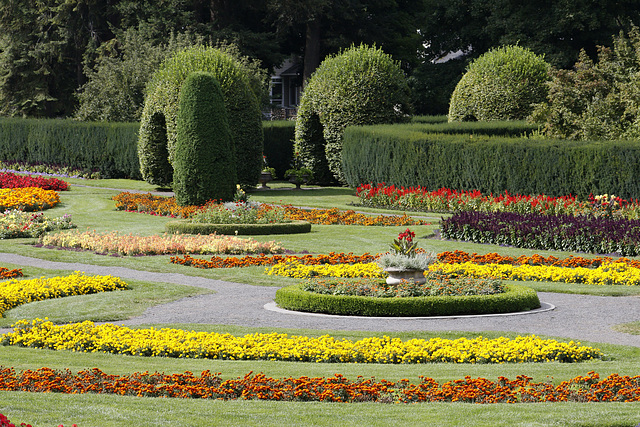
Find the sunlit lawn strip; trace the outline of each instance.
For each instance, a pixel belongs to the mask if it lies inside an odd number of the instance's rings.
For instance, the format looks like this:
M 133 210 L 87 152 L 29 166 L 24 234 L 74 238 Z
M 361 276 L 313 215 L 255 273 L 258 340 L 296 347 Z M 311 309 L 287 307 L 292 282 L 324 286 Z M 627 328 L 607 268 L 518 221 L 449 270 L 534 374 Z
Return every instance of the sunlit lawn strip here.
M 128 285 L 119 278 L 111 276 L 88 276 L 80 272 L 67 276 L 21 280 L 14 279 L 4 282 L 0 282 L 0 316 L 6 311 L 17 306 L 31 302 L 68 296 L 90 294 L 94 293 L 127 289 Z
M 404 379 L 397 382 L 360 377 L 355 380 L 350 380 L 339 374 L 329 377 L 270 378 L 261 373 L 225 380 L 219 375 L 204 370 L 199 376 L 189 372 L 174 374 L 139 372 L 128 375 L 109 375 L 96 368 L 73 373 L 69 370 L 55 370 L 47 368 L 17 372 L 12 368 L 0 367 L 0 391 L 51 392 L 73 394 L 93 393 L 145 397 L 164 397 L 233 400 L 237 399 L 250 400 L 401 403 L 436 402 L 462 402 L 482 404 L 500 403 L 577 402 L 640 402 L 640 376 L 631 377 L 613 374 L 602 380 L 595 371 L 557 384 L 532 382 L 530 377 L 519 375 L 514 381 L 500 376 L 497 381 L 468 377 L 439 384 L 433 378 L 423 377 L 417 385 Z
M 334 338 L 326 335 L 317 338 L 274 333 L 257 333 L 238 337 L 228 334 L 187 331 L 176 329 L 133 329 L 112 324 L 97 325 L 89 321 L 65 325 L 55 325 L 49 321 L 37 319 L 32 321 L 24 320 L 15 323 L 13 332 L 2 335 L 2 344 L 7 345 L 85 352 L 99 352 L 128 355 L 163 357 L 244 360 L 268 360 L 343 363 L 510 363 L 555 361 L 566 362 L 576 362 L 603 357 L 599 350 L 572 342 L 566 343 L 534 336 L 524 336 L 513 339 L 502 337 L 493 340 L 479 337 L 473 339 L 461 338 L 454 340 L 435 338 L 430 340 L 414 339 L 406 341 L 396 338 L 385 337 L 381 338 L 372 337 L 354 341 Z
M 0 211 L 5 211 L 11 209 L 17 209 L 23 211 L 37 211 L 51 208 L 57 205 L 60 201 L 59 194 L 53 190 L 46 190 L 35 187 L 28 187 L 24 188 L 16 188 L 0 189 Z
M 75 231 L 41 236 L 39 243 L 44 246 L 90 250 L 100 253 L 112 253 L 126 255 L 147 255 L 178 254 L 192 253 L 197 254 L 234 254 L 257 253 L 280 253 L 284 250 L 277 242 L 259 242 L 253 239 L 219 235 L 194 235 L 172 234 L 142 236 L 130 234 L 126 235 L 117 232 L 99 233 L 92 231 L 81 232 L 77 230 Z
M 285 219 L 290 220 L 305 220 L 313 224 L 334 225 L 394 226 L 415 225 L 426 225 L 428 222 L 403 215 L 381 215 L 373 216 L 357 213 L 353 210 L 341 211 L 336 208 L 328 209 L 302 209 L 285 204 Z M 123 192 L 112 198 L 116 201 L 116 209 L 120 210 L 166 216 L 187 218 L 204 208 L 197 206 L 182 207 L 177 205 L 174 197 L 162 197 L 149 194 L 143 194 Z

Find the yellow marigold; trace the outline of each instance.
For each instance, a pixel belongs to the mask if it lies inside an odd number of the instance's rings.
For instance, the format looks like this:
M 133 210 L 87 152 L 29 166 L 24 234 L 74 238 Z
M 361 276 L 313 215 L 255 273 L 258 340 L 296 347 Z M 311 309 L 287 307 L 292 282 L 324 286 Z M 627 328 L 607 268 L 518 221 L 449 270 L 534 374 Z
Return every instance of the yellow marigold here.
M 49 278 L 42 277 L 37 279 L 21 280 L 15 279 L 0 283 L 0 315 L 12 308 L 30 302 L 63 297 L 68 296 L 127 289 L 128 285 L 119 278 L 111 276 L 87 276 L 79 271 L 71 275 Z
M 277 275 L 287 277 L 301 278 L 318 277 L 343 277 L 347 278 L 364 277 L 378 278 L 385 277 L 383 270 L 375 263 L 334 264 L 336 265 L 325 264 L 317 265 L 306 265 L 298 261 L 287 261 L 289 262 L 279 263 L 265 270 L 266 274 L 271 275 Z
M 297 336 L 275 333 L 256 333 L 238 337 L 227 334 L 187 331 L 176 329 L 131 329 L 110 324 L 96 325 L 89 321 L 66 325 L 55 325 L 51 322 L 37 319 L 19 321 L 14 325 L 14 331 L 4 335 L 3 342 L 7 344 L 51 349 L 147 356 L 241 360 L 269 360 L 350 363 L 498 363 L 544 362 L 549 361 L 573 362 L 603 357 L 599 350 L 572 342 L 566 343 L 532 336 L 490 339 L 479 337 L 472 339 L 462 338 L 451 340 L 439 338 L 402 340 L 388 337 L 372 337 L 354 341 L 332 337 L 328 335 L 317 337 Z
M 37 211 L 51 208 L 57 205 L 60 201 L 58 192 L 51 190 L 46 190 L 36 187 L 27 187 L 23 188 L 14 188 L 0 189 L 0 210 L 5 211 L 11 209 L 15 209 L 25 211 Z
M 546 281 L 570 283 L 581 283 L 597 285 L 640 285 L 640 269 L 632 267 L 625 263 L 607 262 L 596 268 L 573 267 L 535 266 L 531 265 L 489 264 L 480 265 L 469 262 L 452 264 L 438 263 L 432 265 L 429 271 L 438 271 L 448 274 L 464 275 L 476 277 L 495 277 L 501 279 L 527 281 Z

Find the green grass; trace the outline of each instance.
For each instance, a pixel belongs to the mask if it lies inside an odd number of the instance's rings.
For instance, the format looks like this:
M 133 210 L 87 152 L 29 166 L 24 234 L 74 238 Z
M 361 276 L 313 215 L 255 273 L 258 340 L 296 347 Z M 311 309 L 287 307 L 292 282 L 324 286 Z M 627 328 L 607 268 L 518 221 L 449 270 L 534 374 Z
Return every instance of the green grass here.
M 70 425 L 76 422 L 79 426 L 232 425 L 368 425 L 521 426 L 571 425 L 580 426 L 634 426 L 639 422 L 640 404 L 572 404 L 501 405 L 425 404 L 415 405 L 230 402 L 86 395 L 82 396 L 6 392 L 0 394 L 0 410 L 15 423 L 25 422 L 38 426 Z M 0 364 L 18 369 L 36 369 L 44 366 L 75 371 L 97 367 L 108 373 L 125 374 L 136 371 L 199 372 L 207 369 L 233 379 L 252 371 L 275 377 L 294 376 L 325 376 L 341 373 L 352 379 L 359 375 L 391 380 L 406 378 L 417 381 L 422 374 L 443 382 L 466 376 L 492 378 L 528 375 L 540 382 L 552 377 L 555 383 L 594 370 L 603 377 L 612 373 L 638 375 L 640 348 L 582 342 L 602 349 L 608 360 L 571 364 L 458 365 L 448 364 L 410 365 L 319 364 L 263 361 L 226 361 L 156 358 L 62 352 L 0 346 Z M 27 304 L 9 311 L 0 322 L 0 326 L 7 326 L 20 318 L 47 317 L 56 322 L 120 320 L 139 314 L 147 307 L 208 291 L 184 286 L 127 280 L 133 290 L 58 299 Z M 45 212 L 49 217 L 71 213 L 80 230 L 113 231 L 146 235 L 163 233 L 167 218 L 115 211 L 111 197 L 119 193 L 109 188 L 155 191 L 155 187 L 142 182 L 123 180 L 69 180 L 80 185 L 61 193 L 62 205 Z M 37 248 L 31 245 L 35 239 L 0 240 L 0 252 L 9 252 L 46 260 L 132 268 L 138 270 L 198 276 L 263 286 L 281 286 L 296 283 L 296 279 L 266 276 L 264 267 L 201 270 L 169 263 L 169 256 L 137 257 L 115 257 L 83 252 Z M 338 252 L 371 253 L 386 251 L 390 242 L 404 227 L 320 226 L 313 225 L 311 233 L 300 235 L 255 236 L 258 241 L 276 240 L 292 251 L 318 253 Z M 272 190 L 251 192 L 252 200 L 314 207 L 354 209 L 350 204 L 357 201 L 352 189 L 338 188 L 291 190 L 292 184 L 270 183 Z M 387 335 L 404 339 L 440 337 L 449 338 L 478 336 L 469 332 L 432 332 L 374 333 L 362 331 L 330 331 L 248 328 L 226 325 L 147 325 L 158 327 L 172 327 L 242 335 L 254 332 L 281 332 L 298 335 L 330 335 L 351 339 Z M 423 214 L 434 219 L 434 225 L 414 227 L 421 247 L 438 252 L 460 250 L 482 254 L 492 252 L 513 256 L 538 254 L 566 257 L 571 253 L 528 250 L 424 238 L 434 232 L 439 214 Z M 575 285 L 545 282 L 525 282 L 537 291 L 619 296 L 640 295 L 640 287 Z M 22 269 L 29 278 L 71 273 L 26 267 Z M 640 333 L 640 322 L 620 326 L 625 333 Z M 490 338 L 500 336 L 514 337 L 518 334 L 486 330 L 482 335 Z M 386 212 L 381 210 L 354 208 L 366 212 Z M 14 269 L 22 266 L 3 265 Z
M 637 322 L 632 322 L 618 325 L 614 326 L 614 330 L 625 333 L 635 335 L 640 335 L 640 321 L 635 321 Z

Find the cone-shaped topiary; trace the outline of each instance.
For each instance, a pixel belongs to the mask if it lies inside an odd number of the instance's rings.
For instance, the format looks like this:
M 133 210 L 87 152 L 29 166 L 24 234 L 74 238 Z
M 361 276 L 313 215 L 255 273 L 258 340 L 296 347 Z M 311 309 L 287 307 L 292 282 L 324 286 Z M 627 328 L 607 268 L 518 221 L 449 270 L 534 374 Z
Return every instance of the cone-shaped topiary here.
M 344 51 L 336 56 L 326 58 L 312 76 L 304 90 L 298 112 L 296 127 L 295 147 L 301 156 L 305 166 L 313 171 L 314 180 L 323 183 L 337 180 L 345 183 L 341 165 L 342 135 L 345 128 L 350 125 L 358 125 L 399 122 L 409 119 L 409 91 L 405 76 L 397 63 L 388 55 L 378 48 L 361 45 Z
M 216 199 L 226 201 L 232 201 L 236 186 L 235 161 L 231 148 L 232 142 L 223 95 L 219 83 L 211 73 L 195 72 L 188 75 L 181 89 L 176 125 L 176 140 L 174 151 L 173 186 L 177 204 L 182 206 L 193 205 L 204 205 L 207 201 Z
M 168 165 L 173 166 L 176 137 L 176 122 L 180 89 L 188 74 L 197 71 L 211 72 L 219 82 L 223 95 L 233 140 L 232 148 L 236 157 L 236 173 L 239 183 L 244 186 L 255 186 L 258 182 L 262 166 L 263 135 L 259 105 L 248 79 L 246 70 L 233 56 L 218 49 L 197 46 L 180 51 L 164 62 L 152 77 L 148 85 L 144 108 L 142 113 L 138 144 L 138 153 L 142 177 L 146 181 L 152 184 L 164 186 L 169 185 L 172 180 L 171 168 L 156 160 L 164 155 L 157 150 L 164 147 L 168 155 Z M 165 119 L 166 133 L 157 132 L 158 115 Z
M 449 114 L 449 121 L 521 120 L 527 118 L 532 111 L 534 104 L 544 102 L 548 91 L 546 83 L 549 79 L 549 73 L 550 66 L 543 58 L 526 49 L 519 46 L 504 46 L 490 51 L 482 55 L 472 62 L 453 92 L 450 103 Z

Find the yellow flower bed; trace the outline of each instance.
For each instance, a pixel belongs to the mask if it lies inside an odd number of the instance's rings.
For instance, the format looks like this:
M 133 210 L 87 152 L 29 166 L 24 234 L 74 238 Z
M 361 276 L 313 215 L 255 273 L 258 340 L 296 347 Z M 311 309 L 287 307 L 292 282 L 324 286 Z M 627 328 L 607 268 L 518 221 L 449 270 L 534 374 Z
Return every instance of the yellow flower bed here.
M 581 283 L 597 285 L 640 285 L 640 269 L 631 267 L 624 263 L 605 263 L 596 269 L 580 267 L 571 268 L 546 266 L 491 264 L 480 265 L 466 262 L 452 264 L 436 263 L 430 267 L 430 271 L 439 271 L 448 274 L 466 275 L 476 277 L 495 277 L 500 279 L 530 281 L 546 281 L 572 283 Z
M 111 324 L 96 325 L 89 321 L 67 325 L 55 325 L 49 321 L 37 319 L 33 321 L 23 320 L 16 323 L 14 331 L 3 336 L 4 344 L 86 352 L 101 352 L 127 355 L 242 360 L 266 360 L 355 363 L 502 363 L 539 362 L 555 361 L 572 362 L 601 358 L 602 354 L 599 350 L 572 342 L 564 343 L 553 340 L 545 340 L 535 336 L 489 339 L 481 337 L 472 339 L 462 338 L 452 340 L 436 338 L 430 340 L 416 339 L 404 341 L 397 338 L 373 337 L 354 341 L 339 339 L 326 335 L 320 337 L 292 336 L 277 333 L 253 334 L 237 337 L 227 334 L 187 331 L 176 329 L 132 329 Z
M 298 261 L 291 261 L 289 262 L 279 263 L 265 270 L 266 274 L 297 278 L 322 277 L 343 277 L 347 278 L 362 277 L 371 277 L 380 278 L 385 277 L 385 274 L 379 266 L 375 263 L 334 264 L 336 265 L 325 264 L 315 265 L 307 265 L 303 264 Z
M 72 275 L 60 277 L 19 280 L 15 279 L 0 283 L 0 317 L 6 311 L 17 306 L 30 302 L 76 295 L 80 295 L 124 289 L 129 286 L 119 278 L 111 276 L 88 276 L 80 272 L 76 272 Z
M 27 187 L 23 188 L 12 188 L 0 189 L 0 211 L 5 211 L 11 209 L 17 209 L 23 211 L 37 211 L 51 208 L 57 205 L 60 201 L 59 194 L 53 190 L 46 190 L 36 187 Z

